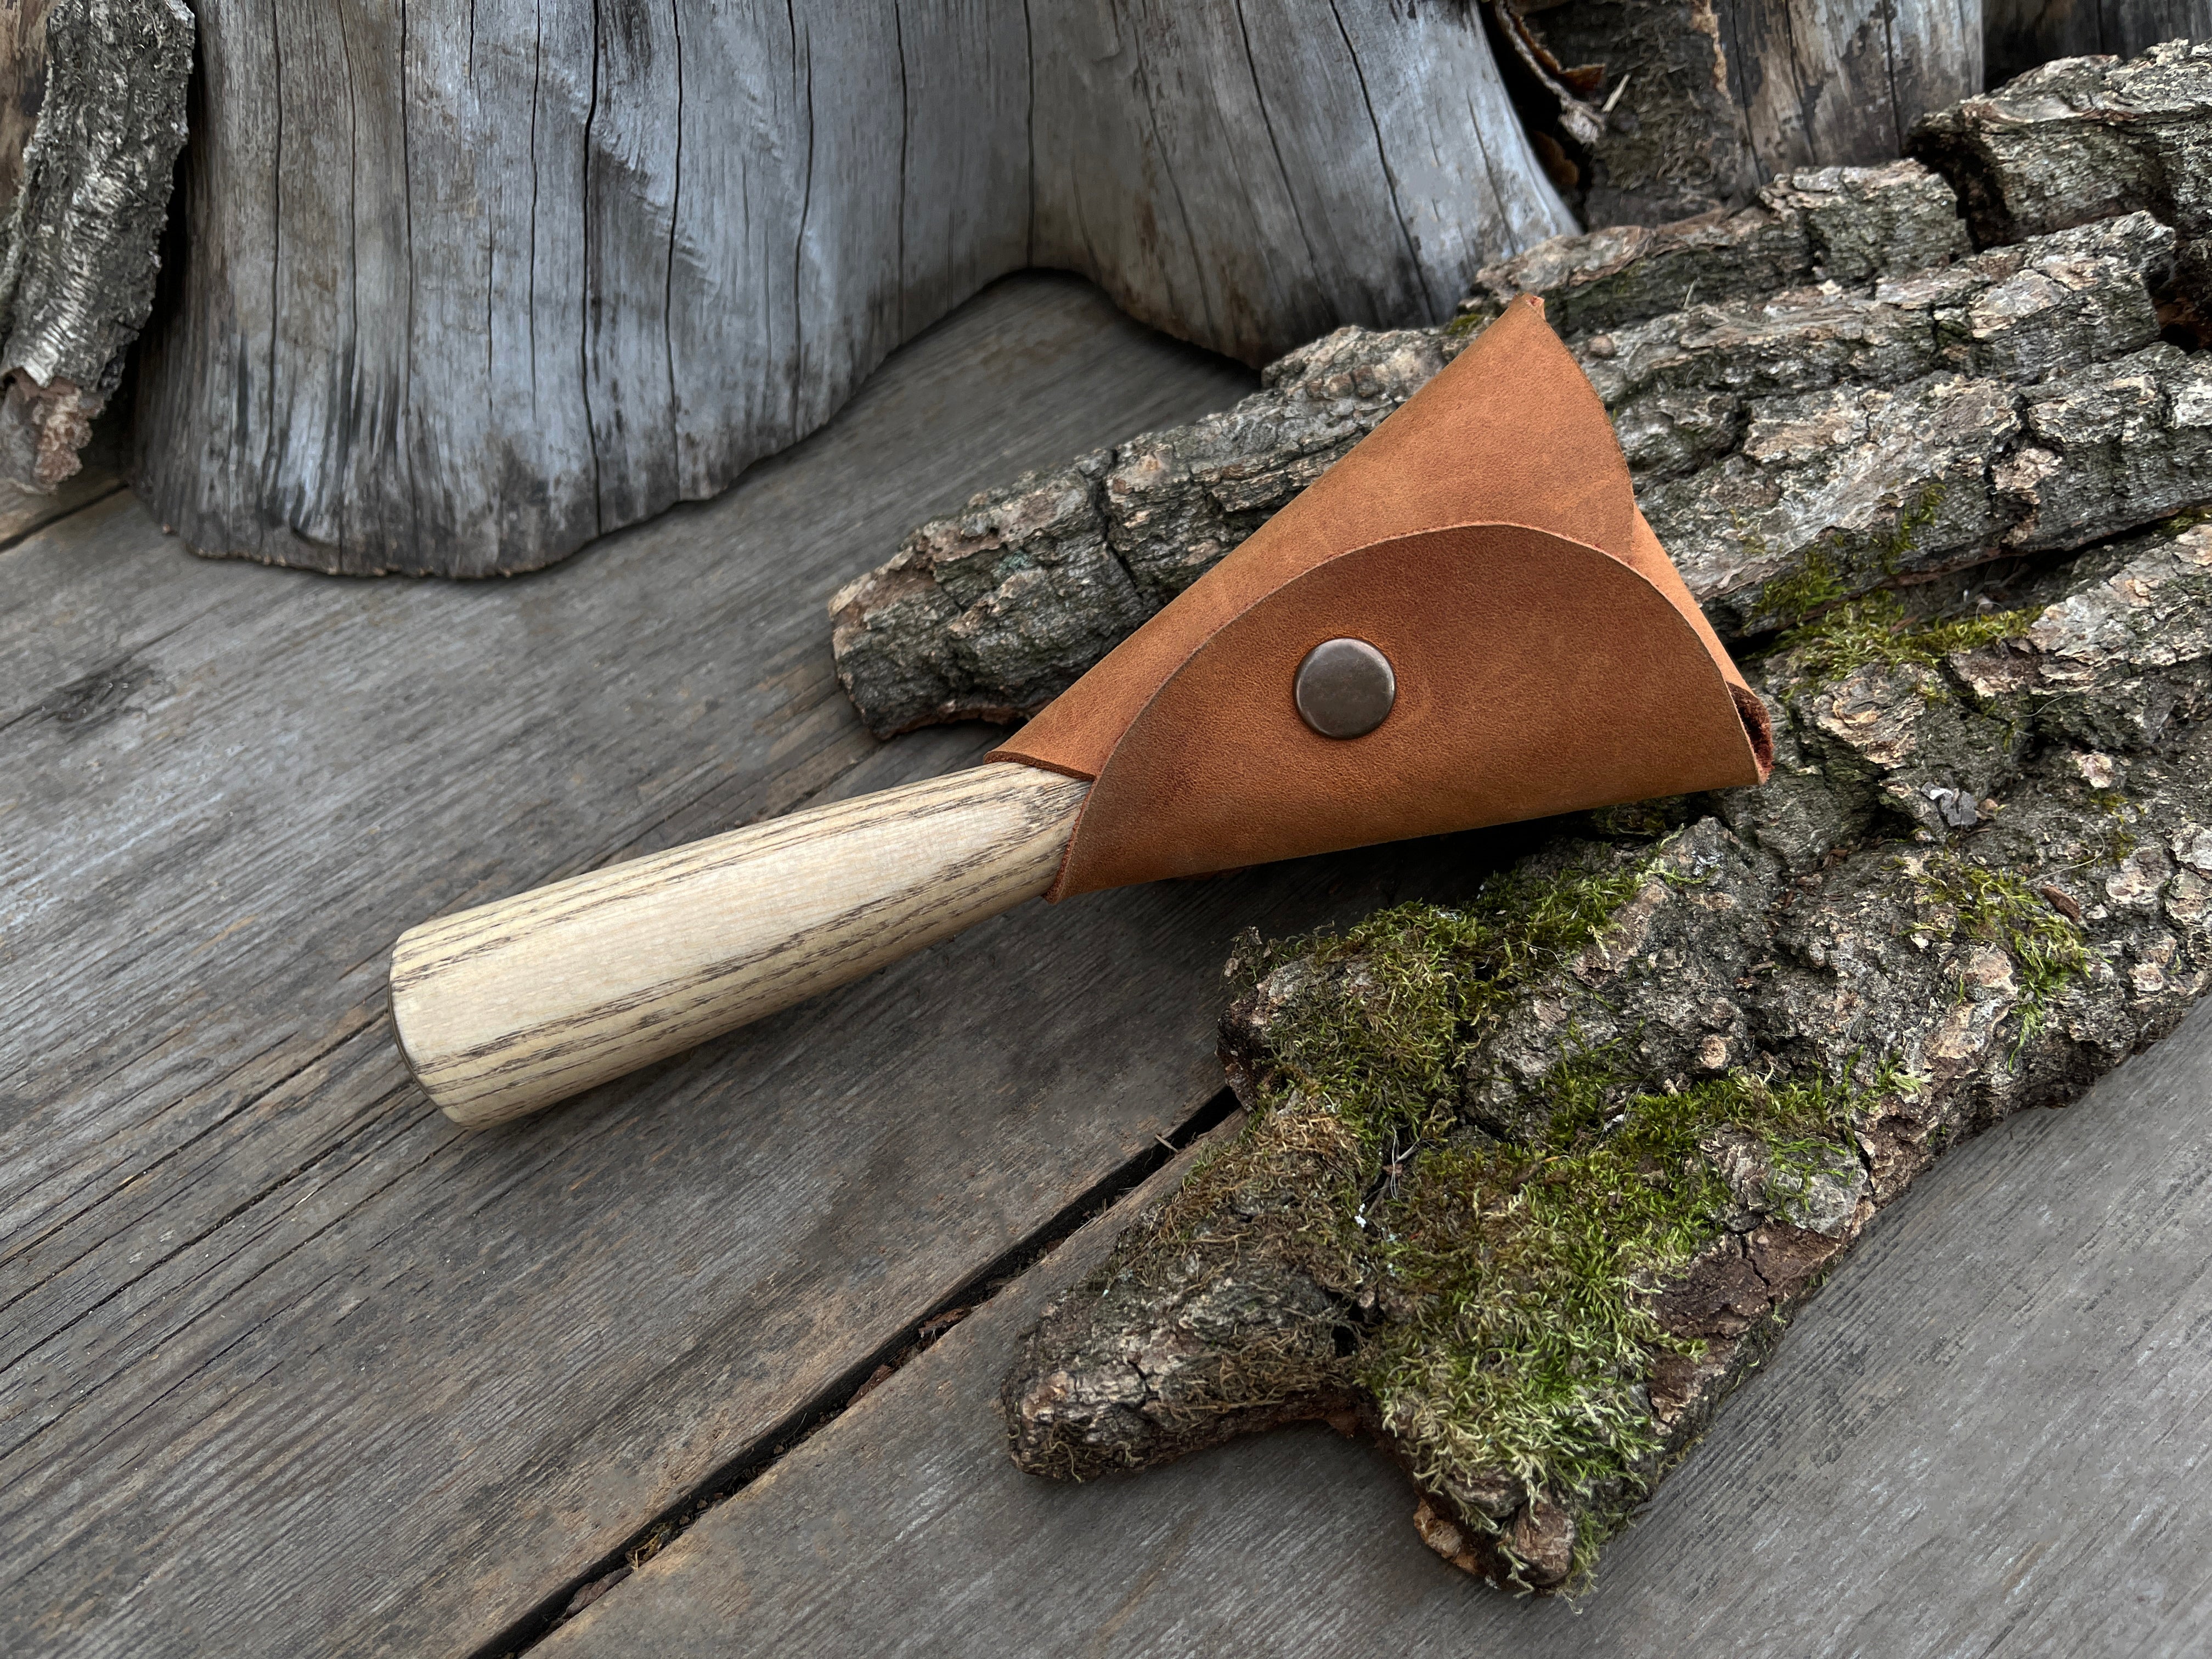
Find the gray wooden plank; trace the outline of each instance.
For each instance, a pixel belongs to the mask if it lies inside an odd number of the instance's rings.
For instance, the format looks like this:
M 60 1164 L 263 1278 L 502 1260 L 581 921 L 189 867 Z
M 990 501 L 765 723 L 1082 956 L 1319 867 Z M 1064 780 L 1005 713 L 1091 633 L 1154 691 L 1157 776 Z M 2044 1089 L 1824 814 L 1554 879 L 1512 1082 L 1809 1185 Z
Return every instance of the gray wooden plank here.
M 939 1300 L 1153 1144 L 1219 1088 L 1210 1030 L 1225 941 L 1240 924 L 1289 927 L 1480 872 L 1479 840 L 1030 908 L 868 981 L 507 1131 L 470 1135 L 436 1116 L 404 1075 L 389 1042 L 381 984 L 391 939 L 421 917 L 817 797 L 892 782 L 973 757 L 987 738 L 970 728 L 877 745 L 832 682 L 823 601 L 912 522 L 990 477 L 1240 395 L 1247 374 L 1144 333 L 1078 282 L 1036 276 L 1000 286 L 902 355 L 829 429 L 713 504 L 680 510 L 546 575 L 497 583 L 355 582 L 190 557 L 127 497 L 109 498 L 0 554 L 0 1650 L 46 1653 L 462 1652 L 494 1638 L 847 1379 Z
M 0 544 L 16 540 L 123 488 L 122 481 L 107 467 L 94 463 L 62 483 L 51 495 L 21 489 L 10 483 L 0 488 Z
M 2212 1512 L 2204 1503 L 2205 1425 L 2212 1419 L 2212 1009 L 2201 1009 L 2166 1042 L 2110 1076 L 2074 1108 L 2018 1116 L 1951 1156 L 1885 1214 L 1638 1525 L 1613 1547 L 1583 1606 L 1506 1597 L 1436 1560 L 1413 1534 L 1411 1486 L 1376 1454 L 1318 1428 L 1280 1431 L 1133 1477 L 1072 1487 L 1021 1476 L 1007 1461 L 992 1401 L 1018 1336 L 1051 1291 L 1087 1271 L 1100 1242 L 1073 1241 L 534 1650 L 546 1659 L 622 1654 L 1451 1655 L 1722 1654 L 1752 1656 L 2175 1655 L 2206 1652 L 2212 1624 Z

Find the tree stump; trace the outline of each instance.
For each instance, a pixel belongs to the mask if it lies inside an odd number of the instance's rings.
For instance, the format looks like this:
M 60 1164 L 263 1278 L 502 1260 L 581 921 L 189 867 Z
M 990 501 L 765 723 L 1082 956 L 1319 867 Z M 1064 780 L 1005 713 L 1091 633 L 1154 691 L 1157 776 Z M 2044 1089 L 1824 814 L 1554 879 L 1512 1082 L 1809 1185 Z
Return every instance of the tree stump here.
M 603 532 L 726 487 L 750 464 L 820 426 L 886 354 L 999 276 L 1032 264 L 1080 270 L 1138 317 L 1218 350 L 1261 361 L 1339 320 L 1415 321 L 1445 315 L 1475 266 L 1572 224 L 1522 136 L 1477 22 L 1445 6 L 1407 16 L 1379 0 L 1315 10 L 1258 0 L 1043 8 L 994 0 L 886 6 L 820 0 L 754 14 L 708 6 L 483 8 L 449 0 L 359 16 L 295 0 L 253 9 L 221 0 L 205 8 L 200 124 L 183 178 L 191 248 L 145 344 L 133 481 L 195 549 L 339 572 L 483 574 L 542 567 Z
M 1125 0 L 1053 9 L 990 0 L 872 6 L 823 0 L 754 15 L 679 0 L 648 9 L 544 4 L 527 14 L 445 0 L 362 16 L 294 0 L 204 5 L 198 125 L 183 176 L 187 249 L 146 340 L 133 482 L 194 549 L 339 572 L 485 574 L 542 567 L 605 532 L 727 486 L 746 465 L 820 426 L 885 355 L 999 275 L 1030 264 L 1079 270 L 1145 322 L 1256 363 L 1335 325 L 1403 326 L 1442 321 L 1480 266 L 1575 227 L 1562 188 L 1600 217 L 1664 217 L 1687 204 L 1738 204 L 1776 167 L 1887 155 L 1912 113 L 1978 76 L 1978 33 L 1949 27 L 1958 0 L 1808 9 L 1784 46 L 1758 32 L 1762 9 L 1674 1 L 1549 8 L 1536 21 L 1594 60 L 1563 70 L 1521 9 L 1348 0 L 1318 11 L 1279 0 Z M 1540 118 L 1533 142 L 1501 79 L 1491 33 L 1505 41 Z M 1543 125 L 1580 134 L 1570 155 Z

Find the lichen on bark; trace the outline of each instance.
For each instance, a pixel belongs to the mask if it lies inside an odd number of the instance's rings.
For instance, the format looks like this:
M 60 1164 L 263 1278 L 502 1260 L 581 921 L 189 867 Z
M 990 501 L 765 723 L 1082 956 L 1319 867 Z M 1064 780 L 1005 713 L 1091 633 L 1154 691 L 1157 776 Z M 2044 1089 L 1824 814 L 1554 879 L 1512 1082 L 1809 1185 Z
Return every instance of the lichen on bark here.
M 1457 1565 L 1520 1588 L 1570 1586 L 1697 1435 L 1836 1258 L 1942 1150 L 2017 1109 L 2060 1102 L 2173 1025 L 2212 975 L 2212 526 L 2190 524 L 2008 569 L 1993 591 L 1909 589 L 1896 609 L 1795 634 L 1752 670 L 1775 719 L 1779 763 L 1770 786 L 1585 815 L 1460 908 L 1404 905 L 1328 937 L 1238 946 L 1221 1048 L 1249 1121 L 1092 1279 L 1048 1310 L 1002 1390 L 1014 1456 L 1024 1468 L 1066 1477 L 1159 1462 L 1271 1424 L 1318 1417 L 1367 1431 L 1414 1478 L 1419 1535 Z

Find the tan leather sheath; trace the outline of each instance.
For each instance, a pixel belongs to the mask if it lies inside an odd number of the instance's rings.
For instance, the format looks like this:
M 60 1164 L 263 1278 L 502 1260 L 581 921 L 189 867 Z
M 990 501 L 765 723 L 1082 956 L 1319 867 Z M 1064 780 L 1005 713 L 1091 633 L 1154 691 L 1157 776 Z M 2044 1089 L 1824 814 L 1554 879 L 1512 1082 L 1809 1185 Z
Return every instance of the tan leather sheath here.
M 1309 489 L 1062 694 L 993 755 L 1094 781 L 1048 898 L 1653 797 L 1763 781 L 1772 763 L 1767 720 L 1638 509 L 1628 471 L 1600 399 L 1532 298 L 1516 302 L 1455 360 Z M 1312 647 L 1337 636 L 1365 640 L 1391 661 L 1397 698 L 1380 726 L 1356 739 L 1325 738 L 1306 726 L 1293 702 L 1296 671 Z

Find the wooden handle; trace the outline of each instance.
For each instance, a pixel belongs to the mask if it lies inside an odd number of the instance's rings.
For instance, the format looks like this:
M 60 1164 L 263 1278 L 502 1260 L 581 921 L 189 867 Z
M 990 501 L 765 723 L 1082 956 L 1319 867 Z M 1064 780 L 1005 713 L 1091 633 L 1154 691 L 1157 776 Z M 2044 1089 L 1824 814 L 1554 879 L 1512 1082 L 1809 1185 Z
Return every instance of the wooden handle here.
M 1089 784 L 1024 765 L 996 763 L 775 819 L 417 926 L 397 941 L 392 970 L 392 1007 L 400 1046 L 422 1086 L 454 1121 L 480 1127 L 521 1115 L 859 976 L 1044 892 L 1052 883 Z

